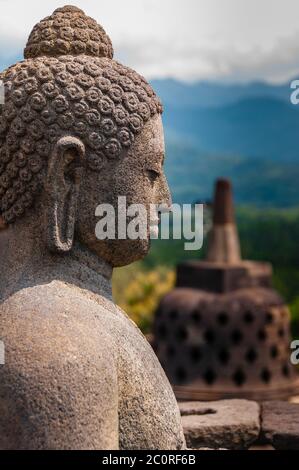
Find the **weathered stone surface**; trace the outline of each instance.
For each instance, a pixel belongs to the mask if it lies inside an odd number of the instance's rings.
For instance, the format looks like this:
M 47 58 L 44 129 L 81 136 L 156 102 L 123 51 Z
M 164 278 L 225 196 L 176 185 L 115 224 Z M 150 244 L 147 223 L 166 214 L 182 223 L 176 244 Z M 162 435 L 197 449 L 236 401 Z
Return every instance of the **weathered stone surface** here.
M 0 215 L 8 226 L 1 256 L 0 298 L 0 338 L 5 344 L 5 365 L 0 366 L 0 449 L 183 449 L 185 445 L 179 410 L 172 389 L 151 347 L 136 326 L 112 301 L 111 280 L 113 267 L 125 265 L 146 255 L 150 246 L 150 224 L 143 239 L 97 239 L 95 211 L 99 204 L 109 203 L 116 215 L 115 224 L 117 228 L 119 196 L 125 197 L 127 205 L 143 204 L 150 222 L 150 204 L 170 205 L 171 199 L 163 171 L 164 143 L 160 101 L 143 77 L 112 59 L 113 51 L 111 43 L 103 28 L 77 8 L 68 6 L 57 10 L 34 27 L 25 51 L 25 60 L 10 67 L 0 75 L 5 87 L 5 102 L 0 111 Z M 132 219 L 125 217 L 125 225 Z
M 203 447 L 216 448 L 239 449 L 248 448 L 258 437 L 260 429 L 259 418 L 259 406 L 256 402 L 244 400 L 233 399 L 213 402 L 182 402 L 178 404 L 181 412 L 184 432 L 187 444 L 189 448 L 201 448 Z
M 294 396 L 289 399 L 289 402 L 292 403 L 299 404 L 299 396 L 297 395 L 298 396 Z
M 216 448 L 200 447 L 202 448 L 194 449 L 187 449 L 189 450 L 204 451 L 216 451 L 220 450 L 219 451 L 227 450 L 229 449 L 221 448 Z
M 262 411 L 261 418 L 261 437 L 264 441 L 272 444 L 276 449 L 289 450 L 299 450 L 299 404 L 290 403 L 279 401 L 274 401 L 270 402 L 264 402 L 261 407 Z
M 275 450 L 273 446 L 269 444 L 262 445 L 256 444 L 252 444 L 254 445 L 250 446 L 248 450 L 257 451 L 264 451 Z

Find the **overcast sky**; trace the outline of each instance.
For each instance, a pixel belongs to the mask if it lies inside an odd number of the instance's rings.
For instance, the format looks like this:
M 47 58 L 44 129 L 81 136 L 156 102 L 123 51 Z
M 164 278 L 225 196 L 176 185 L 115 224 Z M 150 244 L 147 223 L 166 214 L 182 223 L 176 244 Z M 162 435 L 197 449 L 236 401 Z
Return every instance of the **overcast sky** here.
M 209 79 L 231 81 L 248 81 L 256 79 L 262 79 L 273 82 L 281 82 L 299 75 L 299 0 L 293 0 L 75 0 L 71 2 L 56 0 L 0 0 L 0 65 L 1 69 L 22 57 L 22 51 L 29 33 L 35 23 L 52 12 L 56 8 L 68 3 L 81 7 L 87 14 L 93 17 L 106 29 L 112 40 L 115 51 L 115 57 L 149 78 L 168 77 L 190 80 Z

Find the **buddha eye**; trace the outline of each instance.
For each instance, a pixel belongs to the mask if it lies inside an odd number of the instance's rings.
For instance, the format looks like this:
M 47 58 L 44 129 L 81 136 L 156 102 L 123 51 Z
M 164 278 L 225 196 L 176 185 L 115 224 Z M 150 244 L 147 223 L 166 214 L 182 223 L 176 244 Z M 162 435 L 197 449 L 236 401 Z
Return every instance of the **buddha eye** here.
M 152 169 L 147 169 L 146 172 L 149 179 L 153 184 L 160 176 L 160 172 L 156 170 Z

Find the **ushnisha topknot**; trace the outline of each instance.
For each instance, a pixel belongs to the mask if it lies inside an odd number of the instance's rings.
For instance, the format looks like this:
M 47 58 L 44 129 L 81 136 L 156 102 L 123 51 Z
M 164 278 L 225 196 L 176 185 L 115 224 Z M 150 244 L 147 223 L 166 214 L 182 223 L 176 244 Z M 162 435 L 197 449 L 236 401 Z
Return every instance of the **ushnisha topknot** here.
M 113 51 L 110 39 L 99 25 L 76 7 L 67 6 L 56 10 L 53 14 L 36 25 L 31 34 L 25 52 L 25 60 L 16 63 L 0 74 L 5 90 L 5 103 L 0 108 L 0 215 L 7 224 L 12 223 L 30 208 L 43 188 L 48 159 L 56 142 L 63 136 L 73 136 L 79 138 L 86 148 L 86 166 L 91 170 L 100 172 L 108 165 L 124 157 L 135 139 L 150 118 L 163 112 L 161 102 L 145 79 L 133 70 L 112 59 Z
M 95 57 L 102 57 L 113 58 L 113 49 L 111 41 L 103 28 L 93 19 L 89 17 L 79 8 L 72 6 L 65 6 L 54 11 L 52 15 L 45 18 L 35 25 L 29 37 L 24 53 L 25 59 L 43 56 L 49 56 L 54 57 L 62 55 L 76 55 L 83 54 Z

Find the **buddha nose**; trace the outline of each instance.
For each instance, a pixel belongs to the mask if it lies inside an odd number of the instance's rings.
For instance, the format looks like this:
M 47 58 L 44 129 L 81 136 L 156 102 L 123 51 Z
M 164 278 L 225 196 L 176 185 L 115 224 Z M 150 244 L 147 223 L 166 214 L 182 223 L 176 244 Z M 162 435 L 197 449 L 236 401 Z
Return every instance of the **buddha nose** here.
M 170 191 L 165 175 L 164 174 L 160 177 L 159 182 L 159 184 L 157 190 L 157 202 L 159 205 L 163 205 L 165 207 L 165 211 L 170 210 L 172 203 L 172 199 Z

